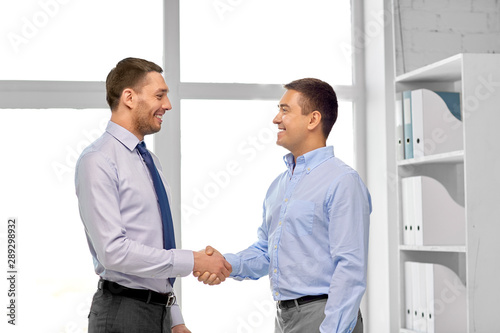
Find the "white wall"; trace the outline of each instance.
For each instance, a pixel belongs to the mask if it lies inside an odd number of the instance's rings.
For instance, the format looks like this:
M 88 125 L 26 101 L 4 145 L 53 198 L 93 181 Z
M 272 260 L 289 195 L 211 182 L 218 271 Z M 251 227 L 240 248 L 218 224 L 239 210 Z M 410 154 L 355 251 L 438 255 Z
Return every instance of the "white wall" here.
M 459 53 L 500 53 L 500 2 L 496 0 L 394 0 L 395 26 L 395 39 L 397 64 L 396 71 L 399 75 Z
M 378 333 L 395 332 L 397 320 L 390 312 L 390 304 L 395 301 L 391 293 L 391 282 L 396 280 L 390 275 L 390 268 L 394 263 L 397 249 L 390 248 L 396 243 L 390 230 L 397 230 L 389 224 L 396 219 L 390 217 L 395 213 L 394 200 L 390 201 L 391 195 L 390 175 L 394 173 L 394 150 L 388 138 L 394 135 L 394 122 L 393 118 L 394 110 L 394 74 L 392 18 L 392 4 L 390 0 L 371 0 L 364 3 L 364 9 L 366 94 L 367 138 L 366 144 L 367 160 L 367 184 L 372 196 L 373 211 L 371 215 L 368 280 L 366 299 L 368 311 L 365 316 L 365 333 Z

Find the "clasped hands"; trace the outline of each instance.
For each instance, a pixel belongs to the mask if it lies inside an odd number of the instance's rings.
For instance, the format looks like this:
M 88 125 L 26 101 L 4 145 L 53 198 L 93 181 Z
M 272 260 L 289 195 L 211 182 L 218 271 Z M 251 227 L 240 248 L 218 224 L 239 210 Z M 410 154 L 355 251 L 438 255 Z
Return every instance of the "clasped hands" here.
M 197 252 L 193 252 L 194 256 L 194 261 L 193 276 L 198 278 L 199 281 L 209 285 L 217 285 L 224 281 L 230 275 L 232 268 L 230 264 L 225 259 L 220 252 L 216 250 L 211 246 L 207 246 L 206 249 Z

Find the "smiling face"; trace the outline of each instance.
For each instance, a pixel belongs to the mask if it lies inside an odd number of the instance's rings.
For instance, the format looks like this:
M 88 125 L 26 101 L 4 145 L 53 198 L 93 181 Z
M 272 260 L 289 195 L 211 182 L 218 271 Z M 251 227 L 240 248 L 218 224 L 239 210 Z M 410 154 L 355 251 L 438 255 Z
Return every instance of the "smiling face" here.
M 168 88 L 162 75 L 157 72 L 149 72 L 144 79 L 144 84 L 140 90 L 135 92 L 137 100 L 136 104 L 132 111 L 132 119 L 133 133 L 141 139 L 146 135 L 152 134 L 160 131 L 162 122 L 163 122 L 162 118 L 166 111 L 172 108 L 169 100 L 167 96 Z
M 310 116 L 302 114 L 302 109 L 299 105 L 301 94 L 294 90 L 287 90 L 279 102 L 279 111 L 273 120 L 273 123 L 277 125 L 279 130 L 276 143 L 292 152 L 295 157 L 301 156 L 308 151 L 308 147 Z

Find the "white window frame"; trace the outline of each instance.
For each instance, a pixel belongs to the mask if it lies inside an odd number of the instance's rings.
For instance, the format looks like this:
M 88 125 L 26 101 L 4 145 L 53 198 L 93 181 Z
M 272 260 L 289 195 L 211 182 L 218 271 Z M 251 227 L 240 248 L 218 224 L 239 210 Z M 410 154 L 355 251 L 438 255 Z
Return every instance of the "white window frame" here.
M 177 243 L 181 248 L 181 182 L 180 103 L 181 99 L 207 99 L 240 100 L 254 99 L 263 100 L 279 100 L 283 92 L 283 87 L 279 84 L 204 83 L 180 82 L 180 0 L 164 0 L 164 67 L 166 82 L 170 89 L 169 97 L 174 111 L 169 113 L 168 121 L 164 123 L 162 131 L 155 135 L 155 152 L 165 166 L 164 170 L 172 191 L 172 212 L 177 233 Z M 33 109 L 66 108 L 74 109 L 95 108 L 108 108 L 105 98 L 105 84 L 101 81 L 9 81 L 0 81 L 0 109 Z M 364 91 L 364 46 L 360 45 L 359 34 L 363 29 L 363 2 L 352 1 L 352 44 L 353 85 L 338 85 L 333 87 L 339 99 L 352 102 L 353 108 L 355 164 L 357 170 L 364 179 L 366 175 L 366 123 Z M 176 283 L 177 295 L 181 298 L 180 283 Z

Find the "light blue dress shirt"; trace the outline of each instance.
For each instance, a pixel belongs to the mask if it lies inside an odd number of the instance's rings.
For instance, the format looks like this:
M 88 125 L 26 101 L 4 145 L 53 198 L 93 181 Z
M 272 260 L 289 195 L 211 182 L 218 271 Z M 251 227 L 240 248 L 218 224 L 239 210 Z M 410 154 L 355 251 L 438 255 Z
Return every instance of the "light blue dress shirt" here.
M 288 170 L 276 178 L 267 192 L 263 207 L 263 222 L 258 231 L 258 241 L 247 249 L 235 254 L 224 254 L 233 269 L 231 276 L 237 279 L 256 279 L 269 274 L 271 291 L 275 300 L 289 300 L 308 295 L 329 294 L 325 311 L 326 317 L 320 328 L 320 332 L 351 332 L 356 323 L 358 310 L 366 285 L 369 221 L 371 210 L 371 196 L 357 172 L 334 156 L 332 146 L 317 149 L 298 157 L 295 165 L 293 154 L 288 154 L 284 158 Z
M 188 275 L 192 271 L 194 263 L 192 251 L 176 249 L 163 250 L 162 224 L 160 209 L 157 202 L 156 194 L 150 173 L 136 147 L 139 142 L 138 138 L 126 129 L 110 121 L 104 134 L 83 151 L 76 165 L 75 184 L 79 203 L 80 215 L 84 225 L 88 243 L 93 259 L 95 271 L 102 278 L 130 288 L 151 290 L 162 293 L 173 291 L 167 278 Z M 175 305 L 171 309 L 173 326 L 184 323 L 179 307 Z M 152 153 L 153 158 L 164 184 L 170 201 L 170 189 L 163 176 L 158 158 Z

